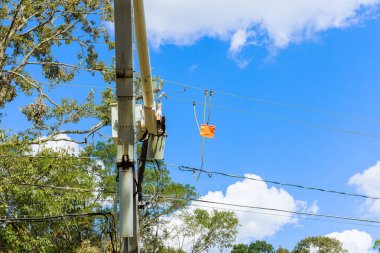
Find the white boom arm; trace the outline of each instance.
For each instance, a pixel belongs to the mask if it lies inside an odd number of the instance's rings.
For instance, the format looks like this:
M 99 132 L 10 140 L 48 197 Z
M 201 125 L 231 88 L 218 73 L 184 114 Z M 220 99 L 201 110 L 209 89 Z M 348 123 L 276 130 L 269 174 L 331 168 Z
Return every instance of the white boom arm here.
M 139 62 L 141 75 L 143 96 L 144 108 L 145 127 L 149 133 L 156 135 L 157 133 L 157 128 L 154 97 L 152 83 L 151 69 L 146 28 L 145 16 L 143 0 L 134 0 L 134 7 L 135 33 L 137 44 Z

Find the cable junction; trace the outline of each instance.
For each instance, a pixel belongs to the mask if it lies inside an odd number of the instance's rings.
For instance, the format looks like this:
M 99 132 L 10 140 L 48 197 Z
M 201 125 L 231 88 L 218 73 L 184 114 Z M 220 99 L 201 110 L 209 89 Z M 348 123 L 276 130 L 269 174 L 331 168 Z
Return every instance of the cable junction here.
M 361 194 L 351 193 L 340 191 L 333 190 L 314 187 L 299 185 L 297 184 L 287 183 L 271 180 L 267 180 L 250 177 L 231 174 L 217 171 L 213 171 L 184 166 L 180 165 L 172 164 L 167 164 L 170 166 L 175 167 L 182 171 L 189 172 L 199 172 L 203 171 L 209 175 L 217 175 L 224 176 L 232 178 L 243 179 L 254 181 L 267 183 L 272 184 L 297 188 L 305 190 L 319 191 L 320 192 L 336 194 L 347 196 L 358 197 L 368 199 L 376 200 L 380 200 L 380 197 L 370 196 Z

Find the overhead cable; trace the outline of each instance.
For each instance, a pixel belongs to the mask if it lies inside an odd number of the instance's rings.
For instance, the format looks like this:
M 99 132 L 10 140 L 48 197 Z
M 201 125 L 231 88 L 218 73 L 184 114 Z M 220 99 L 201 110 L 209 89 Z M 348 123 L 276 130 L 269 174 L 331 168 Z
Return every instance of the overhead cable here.
M 46 158 L 63 159 L 69 159 L 67 158 L 74 159 L 83 160 L 90 159 L 88 160 L 96 159 L 100 159 L 96 157 L 89 157 L 71 156 L 50 156 L 32 155 L 14 154 L 16 155 L 11 154 L 13 155 L 7 154 L 9 155 L 5 155 L 1 154 L 0 157 L 16 157 L 33 158 L 40 158 L 44 159 Z
M 113 217 L 113 214 L 109 212 L 94 212 L 92 213 L 81 213 L 67 214 L 63 214 L 52 216 L 28 217 L 30 218 L 22 217 L 11 217 L 0 217 L 0 222 L 5 223 L 11 223 L 30 222 L 39 222 L 54 221 L 63 219 L 68 218 L 78 218 L 87 217 L 102 216 L 107 218 L 108 220 L 109 216 Z
M 380 119 L 378 120 L 365 117 L 356 115 L 352 115 L 344 114 L 339 113 L 323 109 L 306 106 L 295 104 L 282 102 L 254 97 L 250 97 L 236 94 L 222 91 L 214 90 L 214 93 L 219 95 L 232 97 L 249 101 L 256 102 L 264 104 L 269 104 L 271 105 L 285 107 L 293 109 L 298 109 L 311 112 L 320 113 L 339 118 L 343 119 L 365 121 L 376 124 L 380 125 Z M 167 83 L 176 85 L 181 86 L 185 88 L 203 91 L 205 90 L 203 88 L 182 83 L 168 80 L 164 79 L 163 81 Z
M 239 212 L 255 214 L 272 216 L 281 217 L 293 218 L 293 216 L 291 215 L 286 215 L 271 213 L 262 212 L 245 210 L 238 209 L 226 208 L 211 206 L 195 204 L 192 204 L 192 206 L 200 208 L 205 208 L 221 210 L 228 211 Z M 358 223 L 348 222 L 333 220 L 322 219 L 307 217 L 301 216 L 297 216 L 295 217 L 300 218 L 306 220 L 318 221 L 336 223 L 344 224 L 361 226 L 372 227 L 380 227 L 379 225 L 366 224 Z
M 270 116 L 260 114 L 253 112 L 240 109 L 236 109 L 228 107 L 213 105 L 214 108 L 220 108 L 218 109 L 234 112 L 245 114 L 259 118 L 270 120 L 281 121 L 296 125 L 299 125 L 314 128 L 327 130 L 335 132 L 339 132 L 347 134 L 365 137 L 376 139 L 380 139 L 379 135 L 372 134 L 359 131 L 342 128 L 338 128 L 320 124 L 316 125 L 308 122 L 297 120 L 282 117 Z M 167 98 L 169 98 L 185 103 L 193 103 L 193 101 L 174 97 L 172 96 L 171 96 Z M 196 103 L 203 104 L 202 102 L 198 102 Z
M 351 217 L 340 216 L 327 214 L 323 214 L 304 212 L 287 210 L 267 207 L 255 206 L 246 205 L 240 204 L 226 203 L 214 201 L 205 200 L 201 199 L 194 199 L 190 198 L 188 199 L 172 197 L 158 197 L 158 198 L 170 200 L 184 200 L 202 203 L 212 204 L 219 205 L 234 207 L 252 209 L 271 211 L 283 213 L 287 213 L 300 215 L 311 216 L 319 217 L 336 219 L 343 220 L 355 221 L 369 223 L 380 224 L 380 220 L 375 220 L 363 219 Z
M 83 188 L 64 186 L 59 186 L 47 185 L 31 184 L 27 183 L 9 182 L 2 182 L 2 185 L 11 185 L 22 186 L 40 188 L 47 188 L 65 191 L 77 191 L 82 192 L 97 193 L 114 194 L 115 192 L 116 191 L 112 191 L 93 189 Z
M 203 171 L 204 172 L 208 175 L 219 175 L 233 178 L 250 180 L 253 181 L 262 182 L 272 184 L 297 188 L 305 190 L 320 191 L 320 192 L 336 194 L 355 197 L 359 197 L 369 199 L 376 200 L 380 200 L 380 197 L 371 196 L 360 194 L 346 192 L 320 188 L 300 185 L 297 184 L 287 183 L 271 180 L 264 180 L 264 179 L 245 176 L 241 176 L 222 172 L 217 171 L 213 171 L 184 166 L 181 165 L 169 164 L 169 166 L 176 167 L 180 170 L 182 171 L 193 172 L 199 172 Z

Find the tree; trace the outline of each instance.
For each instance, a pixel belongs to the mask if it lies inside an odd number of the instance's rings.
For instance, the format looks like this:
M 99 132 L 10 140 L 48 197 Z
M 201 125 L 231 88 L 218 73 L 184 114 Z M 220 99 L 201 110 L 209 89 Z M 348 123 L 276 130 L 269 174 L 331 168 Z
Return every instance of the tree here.
M 192 242 L 192 252 L 204 252 L 213 247 L 227 248 L 234 239 L 237 232 L 238 221 L 235 215 L 230 212 L 219 212 L 215 210 L 211 213 L 204 210 L 189 210 L 188 206 L 192 200 L 198 196 L 193 187 L 173 182 L 169 175 L 164 163 L 147 163 L 147 167 L 145 172 L 143 192 L 143 199 L 147 199 L 147 205 L 140 212 L 140 221 L 141 237 L 143 245 L 143 252 L 156 252 L 168 253 L 175 252 L 179 253 L 183 252 L 183 241 L 195 238 Z
M 63 98 L 59 102 L 49 95 L 50 90 L 60 85 L 74 80 L 78 76 L 93 75 L 102 76 L 105 81 L 110 82 L 115 78 L 112 63 L 106 64 L 107 60 L 102 60 L 96 51 L 100 49 L 113 49 L 113 43 L 109 38 L 109 34 L 102 23 L 112 20 L 113 9 L 111 0 L 101 0 L 97 1 L 85 0 L 57 1 L 39 0 L 1 0 L 0 21 L 0 109 L 10 102 L 18 95 L 34 96 L 34 102 L 22 107 L 22 112 L 33 126 L 19 134 L 19 139 L 30 144 L 39 144 L 58 138 L 77 143 L 88 143 L 88 137 L 97 132 L 103 127 L 109 124 L 108 105 L 112 98 L 110 89 L 103 92 L 103 104 L 97 105 L 94 98 L 94 91 L 90 92 L 86 103 L 79 103 L 75 98 Z M 99 121 L 85 130 L 72 127 L 84 118 L 93 118 Z M 77 138 L 66 138 L 61 134 L 73 134 Z M 47 136 L 42 139 L 43 135 Z
M 272 253 L 276 252 L 273 246 L 265 241 L 256 240 L 255 242 L 252 242 L 248 245 L 242 244 L 234 245 L 232 250 L 231 253 Z M 282 250 L 281 246 L 278 250 Z
M 273 246 L 264 241 L 261 241 L 257 240 L 256 242 L 252 242 L 248 247 L 248 252 L 251 253 L 274 253 L 275 251 Z
M 276 253 L 289 253 L 289 250 L 284 248 L 281 246 L 277 249 Z
M 299 242 L 298 243 L 292 252 L 293 253 L 308 253 L 312 252 L 329 253 L 344 253 L 348 252 L 348 251 L 344 249 L 341 242 L 336 239 L 327 237 L 319 236 L 315 237 L 308 237 L 304 239 Z
M 247 245 L 243 244 L 235 244 L 237 245 L 233 245 L 233 247 L 231 253 L 248 253 L 248 249 Z
M 232 243 L 235 239 L 237 232 L 238 220 L 233 212 L 212 210 L 211 212 L 200 209 L 196 209 L 194 210 L 189 210 L 186 212 L 182 212 L 177 215 L 178 220 L 174 222 L 177 225 L 172 225 L 166 229 L 170 230 L 171 237 L 169 237 L 171 241 L 177 240 L 181 242 L 180 249 L 182 249 L 184 240 L 191 244 L 191 252 L 194 253 L 207 252 L 209 249 L 217 247 L 221 251 L 232 246 Z
M 376 241 L 373 246 L 373 249 L 378 251 L 379 253 L 380 251 L 380 240 L 376 240 Z
M 69 150 L 54 151 L 46 148 L 35 157 L 31 156 L 20 157 L 19 154 L 24 154 L 31 151 L 29 146 L 12 145 L 11 139 L 6 144 L 0 145 L 0 153 L 8 155 L 0 159 L 0 217 L 6 217 L 4 222 L 0 222 L 0 244 L 1 252 L 73 252 L 82 251 L 91 252 L 93 248 L 100 248 L 99 234 L 106 235 L 113 218 L 101 202 L 110 194 L 95 190 L 102 184 L 94 178 L 99 178 L 103 169 L 96 161 L 83 158 L 88 155 L 87 151 L 82 151 L 74 157 Z M 22 222 L 15 221 L 16 217 L 28 218 L 33 220 Z M 61 215 L 73 215 L 75 214 L 84 214 L 80 217 L 64 217 Z M 59 217 L 48 220 L 40 219 L 51 216 Z M 96 212 L 103 213 L 103 215 L 89 216 Z

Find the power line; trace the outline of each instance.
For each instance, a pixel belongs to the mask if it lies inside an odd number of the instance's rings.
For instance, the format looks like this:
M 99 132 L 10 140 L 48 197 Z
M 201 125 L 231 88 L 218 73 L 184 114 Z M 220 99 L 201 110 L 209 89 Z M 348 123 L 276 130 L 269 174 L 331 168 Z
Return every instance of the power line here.
M 63 219 L 68 218 L 78 218 L 85 217 L 102 216 L 106 218 L 108 220 L 110 215 L 113 219 L 113 214 L 109 212 L 94 212 L 92 213 L 84 213 L 64 214 L 52 216 L 31 217 L 30 218 L 22 217 L 16 217 L 10 218 L 4 217 L 6 218 L 0 218 L 0 222 L 5 223 L 10 223 L 29 222 L 41 222 L 54 221 Z
M 259 118 L 261 118 L 269 120 L 281 121 L 296 125 L 299 125 L 314 128 L 327 130 L 335 132 L 339 132 L 347 134 L 359 136 L 372 138 L 375 139 L 380 139 L 380 135 L 371 134 L 354 130 L 333 127 L 321 124 L 315 125 L 308 122 L 297 120 L 281 117 L 270 116 L 258 114 L 254 112 L 244 110 L 240 109 L 236 109 L 222 106 L 213 105 L 214 108 L 220 108 L 218 109 L 245 114 Z M 178 98 L 171 96 L 169 98 L 185 103 L 191 103 L 191 105 L 194 101 Z M 201 102 L 197 102 L 197 104 L 204 104 Z
M 282 209 L 271 208 L 267 207 L 253 206 L 237 204 L 219 202 L 215 201 L 211 201 L 199 199 L 194 199 L 190 198 L 188 199 L 172 197 L 157 197 L 159 198 L 171 200 L 186 200 L 196 202 L 211 204 L 221 205 L 235 207 L 253 209 L 270 211 L 286 213 L 301 215 L 328 218 L 343 220 L 356 221 L 369 223 L 380 224 L 380 221 L 376 220 L 363 219 L 351 217 L 340 216 L 325 214 L 320 214 L 304 212 L 286 210 Z
M 192 204 L 192 206 L 203 208 L 207 208 L 221 210 L 229 211 L 240 212 L 256 214 L 273 216 L 280 217 L 286 217 L 291 218 L 294 216 L 288 215 L 284 215 L 271 213 L 259 212 L 246 210 L 234 209 L 211 206 L 203 205 Z M 297 218 L 306 219 L 304 220 L 320 221 L 327 222 L 344 224 L 361 226 L 372 227 L 380 227 L 380 226 L 369 224 L 364 224 L 348 222 L 332 220 L 322 219 L 308 217 L 296 216 Z
M 292 187 L 301 189 L 305 190 L 320 191 L 320 192 L 336 194 L 355 197 L 359 197 L 369 199 L 376 200 L 380 200 L 380 197 L 377 197 L 360 194 L 346 192 L 333 190 L 314 187 L 299 185 L 297 184 L 287 183 L 271 180 L 267 180 L 250 177 L 245 176 L 241 176 L 217 171 L 212 171 L 190 167 L 172 164 L 169 164 L 169 166 L 176 167 L 180 170 L 182 171 L 193 172 L 204 172 L 209 175 L 214 175 L 212 174 L 219 175 L 234 178 L 241 179 L 245 179 L 254 181 L 261 182 L 278 185 Z
M 70 156 L 50 156 L 28 155 L 16 154 L 14 155 L 0 155 L 0 157 L 15 157 L 32 158 L 39 158 L 46 159 L 44 158 L 62 159 L 66 159 L 70 158 L 71 159 L 85 160 L 100 159 L 96 157 L 88 157 Z
M 380 119 L 375 119 L 362 116 L 356 115 L 343 114 L 328 110 L 295 104 L 282 102 L 271 100 L 254 97 L 250 97 L 236 94 L 217 90 L 213 90 L 214 93 L 219 95 L 232 97 L 249 101 L 272 105 L 277 106 L 285 107 L 293 109 L 297 109 L 316 113 L 320 113 L 338 118 L 348 120 L 361 121 L 366 121 L 372 124 L 380 125 Z M 102 85 L 96 85 L 74 84 L 59 84 L 59 86 L 90 88 L 100 89 L 105 88 L 110 88 L 114 89 L 116 88 L 108 86 Z M 186 84 L 165 79 L 162 79 L 164 82 L 184 87 L 185 88 L 202 91 L 205 91 L 206 89 L 199 87 Z M 42 84 L 45 85 L 50 85 L 48 84 Z
M 335 112 L 323 109 L 306 106 L 295 104 L 282 102 L 254 97 L 250 97 L 231 93 L 222 91 L 213 90 L 214 93 L 219 95 L 232 97 L 249 101 L 272 105 L 277 106 L 285 107 L 293 109 L 297 109 L 316 113 L 320 113 L 338 118 L 347 120 L 366 121 L 370 123 L 380 125 L 380 119 L 373 119 L 361 116 L 355 115 L 342 114 Z M 165 79 L 164 82 L 184 87 L 185 88 L 203 91 L 206 90 L 203 88 L 182 83 L 168 80 Z
M 82 188 L 65 186 L 61 186 L 45 185 L 32 184 L 26 183 L 6 182 L 2 182 L 2 185 L 11 185 L 22 186 L 40 188 L 48 188 L 57 190 L 68 191 L 77 191 L 81 192 L 98 193 L 113 194 L 117 192 L 113 191 L 101 190 L 94 189 Z

